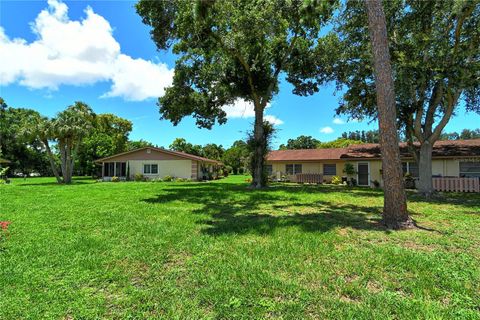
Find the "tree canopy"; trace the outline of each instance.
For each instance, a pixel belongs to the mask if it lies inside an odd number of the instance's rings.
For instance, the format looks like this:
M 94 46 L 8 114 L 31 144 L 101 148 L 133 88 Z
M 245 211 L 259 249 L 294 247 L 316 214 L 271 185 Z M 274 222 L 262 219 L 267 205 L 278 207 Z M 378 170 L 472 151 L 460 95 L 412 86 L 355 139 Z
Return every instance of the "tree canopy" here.
M 331 1 L 248 1 L 235 0 L 215 1 L 157 1 L 141 0 L 136 6 L 138 13 L 146 24 L 152 27 L 151 35 L 158 48 L 163 50 L 173 47 L 173 52 L 179 56 L 176 62 L 173 85 L 166 89 L 165 95 L 159 99 L 160 112 L 163 118 L 178 124 L 184 116 L 193 115 L 198 126 L 209 128 L 216 122 L 222 124 L 226 122 L 226 114 L 222 107 L 234 103 L 240 99 L 253 104 L 255 113 L 254 141 L 256 145 L 254 149 L 254 167 L 252 187 L 263 187 L 263 163 L 266 140 L 263 130 L 263 115 L 264 109 L 278 91 L 279 76 L 281 72 L 288 72 L 292 65 L 304 65 L 301 61 L 310 57 L 320 29 L 332 15 L 334 7 Z
M 310 136 L 301 135 L 294 139 L 288 139 L 287 143 L 285 146 L 284 144 L 280 145 L 279 149 L 281 150 L 296 149 L 316 149 L 321 142 L 319 142 L 321 141 Z
M 92 126 L 80 145 L 78 151 L 76 168 L 77 172 L 83 174 L 94 175 L 97 170 L 94 161 L 98 159 L 120 153 L 128 150 L 128 138 L 132 128 L 132 122 L 128 120 L 119 117 L 112 114 L 98 114 L 93 121 Z

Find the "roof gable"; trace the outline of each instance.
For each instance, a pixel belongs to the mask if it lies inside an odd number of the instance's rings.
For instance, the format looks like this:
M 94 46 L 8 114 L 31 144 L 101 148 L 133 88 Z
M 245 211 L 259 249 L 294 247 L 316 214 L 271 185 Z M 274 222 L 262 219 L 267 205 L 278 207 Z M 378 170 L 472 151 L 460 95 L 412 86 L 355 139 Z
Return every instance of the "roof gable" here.
M 197 156 L 181 152 L 168 150 L 160 148 L 152 147 L 145 147 L 137 149 L 96 160 L 96 163 L 106 162 L 136 160 L 185 160 L 185 159 L 198 161 L 216 164 L 221 164 L 218 161 Z

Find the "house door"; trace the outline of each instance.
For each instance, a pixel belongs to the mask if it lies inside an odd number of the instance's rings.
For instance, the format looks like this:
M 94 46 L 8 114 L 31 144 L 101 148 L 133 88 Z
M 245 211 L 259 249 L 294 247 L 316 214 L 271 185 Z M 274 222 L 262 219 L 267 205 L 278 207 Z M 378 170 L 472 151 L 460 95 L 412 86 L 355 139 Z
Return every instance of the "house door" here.
M 358 163 L 358 171 L 357 169 L 358 175 L 358 185 L 361 186 L 368 186 L 369 184 L 370 177 L 369 168 L 369 163 Z

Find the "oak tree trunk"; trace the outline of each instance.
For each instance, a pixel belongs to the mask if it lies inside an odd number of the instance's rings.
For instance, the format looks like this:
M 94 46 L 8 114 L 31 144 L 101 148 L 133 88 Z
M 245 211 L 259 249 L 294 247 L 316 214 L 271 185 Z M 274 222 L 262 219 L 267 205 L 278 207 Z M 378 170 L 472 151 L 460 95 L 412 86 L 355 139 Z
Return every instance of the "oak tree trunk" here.
M 433 194 L 434 190 L 433 191 L 432 174 L 432 153 L 433 145 L 427 140 L 421 144 L 420 149 L 418 166 L 419 170 L 419 178 L 417 187 L 419 192 L 420 193 L 428 198 Z
M 380 146 L 382 157 L 382 162 L 384 186 L 384 197 L 383 222 L 388 228 L 397 229 L 407 228 L 414 225 L 408 214 L 400 157 L 398 136 L 397 136 L 395 99 L 394 86 L 388 46 L 386 23 L 381 0 L 365 0 L 368 18 L 369 28 L 373 54 L 379 125 L 380 137 Z
M 263 112 L 263 108 L 259 105 L 255 105 L 255 112 L 254 135 L 254 151 L 252 162 L 253 160 L 252 170 L 253 168 L 252 177 L 252 181 L 251 188 L 261 188 L 265 187 L 265 183 L 263 178 L 264 162 L 265 143 L 266 144 L 264 133 Z

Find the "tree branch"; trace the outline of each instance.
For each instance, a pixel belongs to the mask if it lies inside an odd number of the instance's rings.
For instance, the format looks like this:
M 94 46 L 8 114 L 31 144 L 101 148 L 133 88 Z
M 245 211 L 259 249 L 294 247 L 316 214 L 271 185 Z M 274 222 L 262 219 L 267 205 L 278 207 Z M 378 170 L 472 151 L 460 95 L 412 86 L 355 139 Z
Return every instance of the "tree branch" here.
M 457 104 L 458 99 L 460 95 L 460 91 L 458 91 L 453 94 L 448 89 L 446 94 L 447 100 L 447 107 L 441 120 L 433 132 L 428 139 L 431 144 L 433 144 L 439 137 L 444 128 L 450 119 L 453 113 L 455 105 Z
M 432 95 L 430 99 L 425 120 L 425 124 L 424 129 L 425 138 L 429 139 L 432 133 L 432 127 L 434 123 L 435 117 L 435 113 L 438 107 L 442 100 L 444 91 L 443 82 L 439 81 L 435 84 L 433 90 Z

